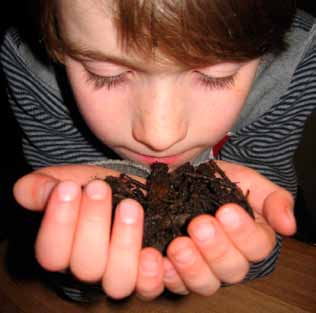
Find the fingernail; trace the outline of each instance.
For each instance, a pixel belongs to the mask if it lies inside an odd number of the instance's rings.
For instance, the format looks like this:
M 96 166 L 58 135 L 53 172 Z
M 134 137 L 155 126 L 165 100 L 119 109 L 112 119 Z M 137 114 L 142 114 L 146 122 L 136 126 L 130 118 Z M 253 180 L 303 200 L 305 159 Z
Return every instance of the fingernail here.
M 68 202 L 72 201 L 78 196 L 79 192 L 79 186 L 73 182 L 71 181 L 63 181 L 57 186 L 57 190 L 58 194 L 60 200 L 64 202 Z
M 194 235 L 199 241 L 204 242 L 214 237 L 215 233 L 215 231 L 214 226 L 210 223 L 202 223 L 198 225 L 197 225 L 195 229 L 193 231 Z
M 181 295 L 188 295 L 190 292 L 186 289 L 181 289 L 179 290 L 175 290 L 175 293 Z
M 56 181 L 52 181 L 50 180 L 46 182 L 43 187 L 41 196 L 42 198 L 42 202 L 47 202 L 50 195 L 52 191 L 56 185 L 57 184 Z
M 107 193 L 107 189 L 103 181 L 99 180 L 95 180 L 91 182 L 85 187 L 85 191 L 89 198 L 93 199 L 94 200 L 102 200 L 106 198 Z
M 240 218 L 236 211 L 237 210 L 235 210 L 231 208 L 225 208 L 221 210 L 220 211 L 218 215 L 219 220 L 226 226 L 232 229 L 237 228 L 239 227 L 240 223 Z
M 172 269 L 165 270 L 164 277 L 164 278 L 168 279 L 173 278 L 177 275 L 177 273 L 174 269 L 170 268 Z
M 284 212 L 289 223 L 295 223 L 295 219 L 293 213 L 293 211 L 287 208 L 286 209 L 285 207 Z
M 176 262 L 180 263 L 181 264 L 186 264 L 190 263 L 194 261 L 194 255 L 193 250 L 189 248 L 184 248 L 186 249 L 181 250 L 176 253 L 174 259 L 175 257 Z
M 157 275 L 158 271 L 158 268 L 159 264 L 158 259 L 154 256 L 149 256 L 149 255 L 141 259 L 141 268 L 142 272 L 144 275 L 152 277 Z
M 177 272 L 176 271 L 171 264 L 170 264 L 165 261 L 164 264 L 164 278 L 168 279 L 173 278 L 177 275 Z
M 139 208 L 135 205 L 131 204 L 127 202 L 122 202 L 119 206 L 119 211 L 120 217 L 122 222 L 126 224 L 132 224 L 136 223 L 139 213 Z

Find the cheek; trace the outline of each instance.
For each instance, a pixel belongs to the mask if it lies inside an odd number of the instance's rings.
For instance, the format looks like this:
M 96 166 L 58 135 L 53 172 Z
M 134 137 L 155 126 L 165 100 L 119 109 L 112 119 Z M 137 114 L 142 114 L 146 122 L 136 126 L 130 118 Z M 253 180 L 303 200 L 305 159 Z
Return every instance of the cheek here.
M 215 90 L 214 92 L 210 92 L 208 96 L 205 96 L 205 103 L 209 104 L 205 112 L 204 113 L 206 117 L 212 118 L 213 125 L 211 130 L 218 131 L 222 133 L 225 133 L 231 129 L 238 119 L 245 104 L 255 78 L 255 75 L 258 64 L 258 60 L 255 60 L 247 65 L 241 70 L 236 79 L 235 84 L 231 89 Z
M 253 80 L 253 76 L 245 75 L 236 80 L 236 82 L 234 86 L 230 89 L 196 91 L 192 95 L 191 102 L 197 104 L 191 112 L 191 116 L 192 128 L 195 135 L 202 143 L 206 144 L 213 145 L 223 138 L 233 127 L 237 121 L 244 106 Z M 247 79 L 241 79 L 245 77 Z
M 238 118 L 244 105 L 247 93 L 244 89 L 240 89 L 234 88 L 234 90 L 226 90 L 208 92 L 207 94 L 195 94 L 193 98 L 195 103 L 199 103 L 196 107 L 200 108 L 190 115 L 194 117 L 195 128 L 197 133 L 205 134 L 207 136 L 214 136 L 214 140 L 220 139 L 231 129 Z

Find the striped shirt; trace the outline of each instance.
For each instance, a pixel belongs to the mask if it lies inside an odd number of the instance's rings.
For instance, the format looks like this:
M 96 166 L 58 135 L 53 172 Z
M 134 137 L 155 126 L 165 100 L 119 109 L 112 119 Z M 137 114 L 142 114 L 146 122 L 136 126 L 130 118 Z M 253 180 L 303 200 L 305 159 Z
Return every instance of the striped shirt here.
M 257 170 L 274 182 L 290 191 L 295 195 L 297 184 L 293 159 L 303 131 L 305 121 L 316 105 L 316 27 L 314 18 L 299 10 L 287 37 L 288 49 L 278 56 L 267 55 L 263 58 L 258 70 L 254 84 L 239 120 L 231 131 L 231 134 L 221 149 L 218 158 L 243 164 Z M 63 82 L 64 78 L 56 66 L 42 64 L 34 55 L 15 29 L 10 29 L 5 36 L 1 51 L 1 63 L 8 82 L 8 99 L 23 134 L 23 150 L 28 163 L 35 169 L 44 166 L 73 163 L 97 162 L 113 156 L 90 132 L 76 112 L 74 100 Z M 281 237 L 277 234 L 277 243 L 271 255 L 262 261 L 251 265 L 250 270 L 245 281 L 266 275 L 273 270 L 279 254 L 281 245 Z M 64 291 L 69 297 L 79 300 L 84 293 L 85 284 L 74 287 L 64 282 Z

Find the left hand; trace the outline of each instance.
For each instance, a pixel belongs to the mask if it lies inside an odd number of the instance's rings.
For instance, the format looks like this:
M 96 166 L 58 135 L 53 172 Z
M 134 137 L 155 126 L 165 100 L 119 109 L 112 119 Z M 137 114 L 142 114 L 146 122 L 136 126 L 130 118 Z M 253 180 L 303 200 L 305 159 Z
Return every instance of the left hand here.
M 233 203 L 223 205 L 217 212 L 215 217 L 208 215 L 201 215 L 193 219 L 188 226 L 189 235 L 176 238 L 170 243 L 167 252 L 168 257 L 164 259 L 164 266 L 165 270 L 164 281 L 166 288 L 175 293 L 184 294 L 190 291 L 207 296 L 212 295 L 220 286 L 221 282 L 230 283 L 236 283 L 242 280 L 248 272 L 250 262 L 257 262 L 264 259 L 271 253 L 276 243 L 275 232 L 288 236 L 295 233 L 296 227 L 293 211 L 294 203 L 293 197 L 289 192 L 270 181 L 255 171 L 244 166 L 223 161 L 217 161 L 218 165 L 223 169 L 228 177 L 234 182 L 238 182 L 238 186 L 246 193 L 249 189 L 248 200 L 254 211 L 255 221 L 250 217 L 244 209 Z
M 49 271 L 63 271 L 68 268 L 79 280 L 86 282 L 100 282 L 107 296 L 117 299 L 122 299 L 133 293 L 136 286 L 140 296 L 145 298 L 154 297 L 163 291 L 163 258 L 159 251 L 150 247 L 142 249 L 143 225 L 144 214 L 141 205 L 134 200 L 128 199 L 121 201 L 112 213 L 112 199 L 110 186 L 96 177 L 103 178 L 109 175 L 117 176 L 119 173 L 102 167 L 86 165 L 64 165 L 62 166 L 52 166 L 39 169 L 24 176 L 17 181 L 14 187 L 14 196 L 18 203 L 23 207 L 29 210 L 42 212 L 43 216 L 35 244 L 35 252 L 37 260 L 42 267 Z M 140 180 L 144 179 L 134 177 Z

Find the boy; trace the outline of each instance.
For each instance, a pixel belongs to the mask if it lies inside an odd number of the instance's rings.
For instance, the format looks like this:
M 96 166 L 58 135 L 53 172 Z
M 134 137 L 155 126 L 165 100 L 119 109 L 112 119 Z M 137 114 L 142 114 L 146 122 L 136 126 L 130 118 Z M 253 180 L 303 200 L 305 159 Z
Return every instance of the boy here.
M 45 42 L 51 57 L 63 64 L 79 111 L 93 135 L 86 129 L 60 85 L 60 72 L 40 63 L 15 31 L 9 31 L 2 52 L 2 62 L 9 84 L 9 100 L 24 133 L 23 143 L 26 158 L 36 171 L 20 179 L 14 189 L 16 200 L 27 209 L 45 211 L 36 242 L 36 258 L 45 269 L 55 272 L 70 269 L 76 277 L 85 282 L 101 281 L 104 292 L 114 298 L 124 298 L 135 290 L 139 296 L 146 300 L 155 298 L 166 288 L 176 293 L 185 294 L 192 291 L 202 295 L 211 295 L 223 284 L 231 284 L 265 275 L 273 269 L 280 247 L 280 236 L 275 234 L 292 235 L 295 231 L 292 196 L 296 191 L 296 182 L 292 159 L 302 131 L 305 119 L 315 106 L 315 35 L 313 18 L 303 13 L 295 14 L 293 1 L 137 1 L 84 0 L 41 1 L 41 20 Z M 99 162 L 113 152 L 118 157 L 146 167 L 155 161 L 166 162 L 172 170 L 187 161 L 197 164 L 213 157 L 214 149 L 224 138 L 225 143 L 217 156 L 220 165 L 232 180 L 239 182 L 243 191 L 250 190 L 249 200 L 256 211 L 256 221 L 252 221 L 238 206 L 231 204 L 223 206 L 215 217 L 198 216 L 188 226 L 189 237 L 178 237 L 169 244 L 166 258 L 149 246 L 141 250 L 143 212 L 140 205 L 128 199 L 119 204 L 111 227 L 111 195 L 109 187 L 103 182 L 90 179 L 111 174 L 111 169 L 74 164 Z M 64 285 L 64 292 L 73 299 L 82 300 L 85 290 Z M 269 178 L 273 183 L 251 169 L 233 163 L 245 164 Z M 115 169 L 116 161 L 105 161 L 106 166 Z

